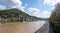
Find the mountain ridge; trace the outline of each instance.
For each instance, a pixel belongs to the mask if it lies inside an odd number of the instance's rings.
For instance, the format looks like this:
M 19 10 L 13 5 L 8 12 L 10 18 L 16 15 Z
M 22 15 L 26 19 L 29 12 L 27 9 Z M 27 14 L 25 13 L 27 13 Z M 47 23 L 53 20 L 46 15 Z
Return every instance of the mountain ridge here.
M 34 16 L 31 16 L 28 14 L 18 9 L 14 8 L 13 9 L 1 10 L 0 11 L 0 22 L 15 22 L 28 21 L 35 21 L 41 19 Z

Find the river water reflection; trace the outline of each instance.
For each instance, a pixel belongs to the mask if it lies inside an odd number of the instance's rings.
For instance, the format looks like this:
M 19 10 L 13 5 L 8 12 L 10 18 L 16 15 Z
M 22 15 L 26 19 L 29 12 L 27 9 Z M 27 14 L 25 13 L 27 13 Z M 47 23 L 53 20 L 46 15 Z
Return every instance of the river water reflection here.
M 4 24 L 0 24 L 0 33 L 33 33 L 39 29 L 40 27 L 44 25 L 45 21 L 34 21 L 36 22 L 31 22 L 19 23 L 10 23 Z

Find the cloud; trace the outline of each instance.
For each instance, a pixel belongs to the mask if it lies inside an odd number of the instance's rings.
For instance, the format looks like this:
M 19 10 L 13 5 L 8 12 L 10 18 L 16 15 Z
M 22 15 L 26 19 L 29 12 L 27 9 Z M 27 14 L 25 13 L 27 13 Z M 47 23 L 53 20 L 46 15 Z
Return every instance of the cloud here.
M 46 4 L 52 6 L 53 6 L 59 2 L 60 2 L 60 0 L 44 0 L 44 4 Z
M 51 14 L 52 13 L 46 10 L 44 10 L 44 11 L 39 14 L 41 14 L 40 17 L 43 18 L 49 18 Z
M 6 7 L 2 5 L 0 5 L 0 10 L 2 10 L 6 9 Z
M 44 18 L 49 18 L 51 13 L 52 12 L 50 12 L 46 10 L 42 11 L 44 12 L 41 11 L 37 8 L 28 8 L 28 10 L 29 14 L 37 17 Z
M 23 8 L 21 0 L 0 0 L 0 2 L 1 4 L 10 8 L 17 8 L 21 10 L 23 10 Z
M 40 15 L 40 10 L 37 8 L 28 8 L 28 10 L 29 14 L 34 16 L 39 17 L 40 16 L 39 13 Z
M 27 9 L 31 12 L 38 12 L 41 11 L 37 8 L 29 8 Z

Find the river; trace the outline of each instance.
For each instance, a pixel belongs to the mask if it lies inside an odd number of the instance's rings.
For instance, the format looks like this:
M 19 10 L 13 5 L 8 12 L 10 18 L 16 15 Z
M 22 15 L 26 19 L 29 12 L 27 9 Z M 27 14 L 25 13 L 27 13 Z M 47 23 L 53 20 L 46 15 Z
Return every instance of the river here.
M 35 32 L 45 24 L 45 21 L 36 21 L 32 22 L 27 22 L 21 23 L 23 22 L 19 23 L 12 23 L 0 24 L 0 33 L 34 33 Z

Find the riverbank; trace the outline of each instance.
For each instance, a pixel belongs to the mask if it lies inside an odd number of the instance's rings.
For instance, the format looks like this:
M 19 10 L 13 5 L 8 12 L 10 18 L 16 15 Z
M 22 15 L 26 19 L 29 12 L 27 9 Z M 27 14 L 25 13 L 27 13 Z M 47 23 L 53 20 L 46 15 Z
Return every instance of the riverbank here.
M 10 24 L 15 23 L 20 23 L 31 22 L 35 22 L 33 21 L 23 21 L 21 22 L 0 22 L 0 24 L 7 24 L 12 23 Z

